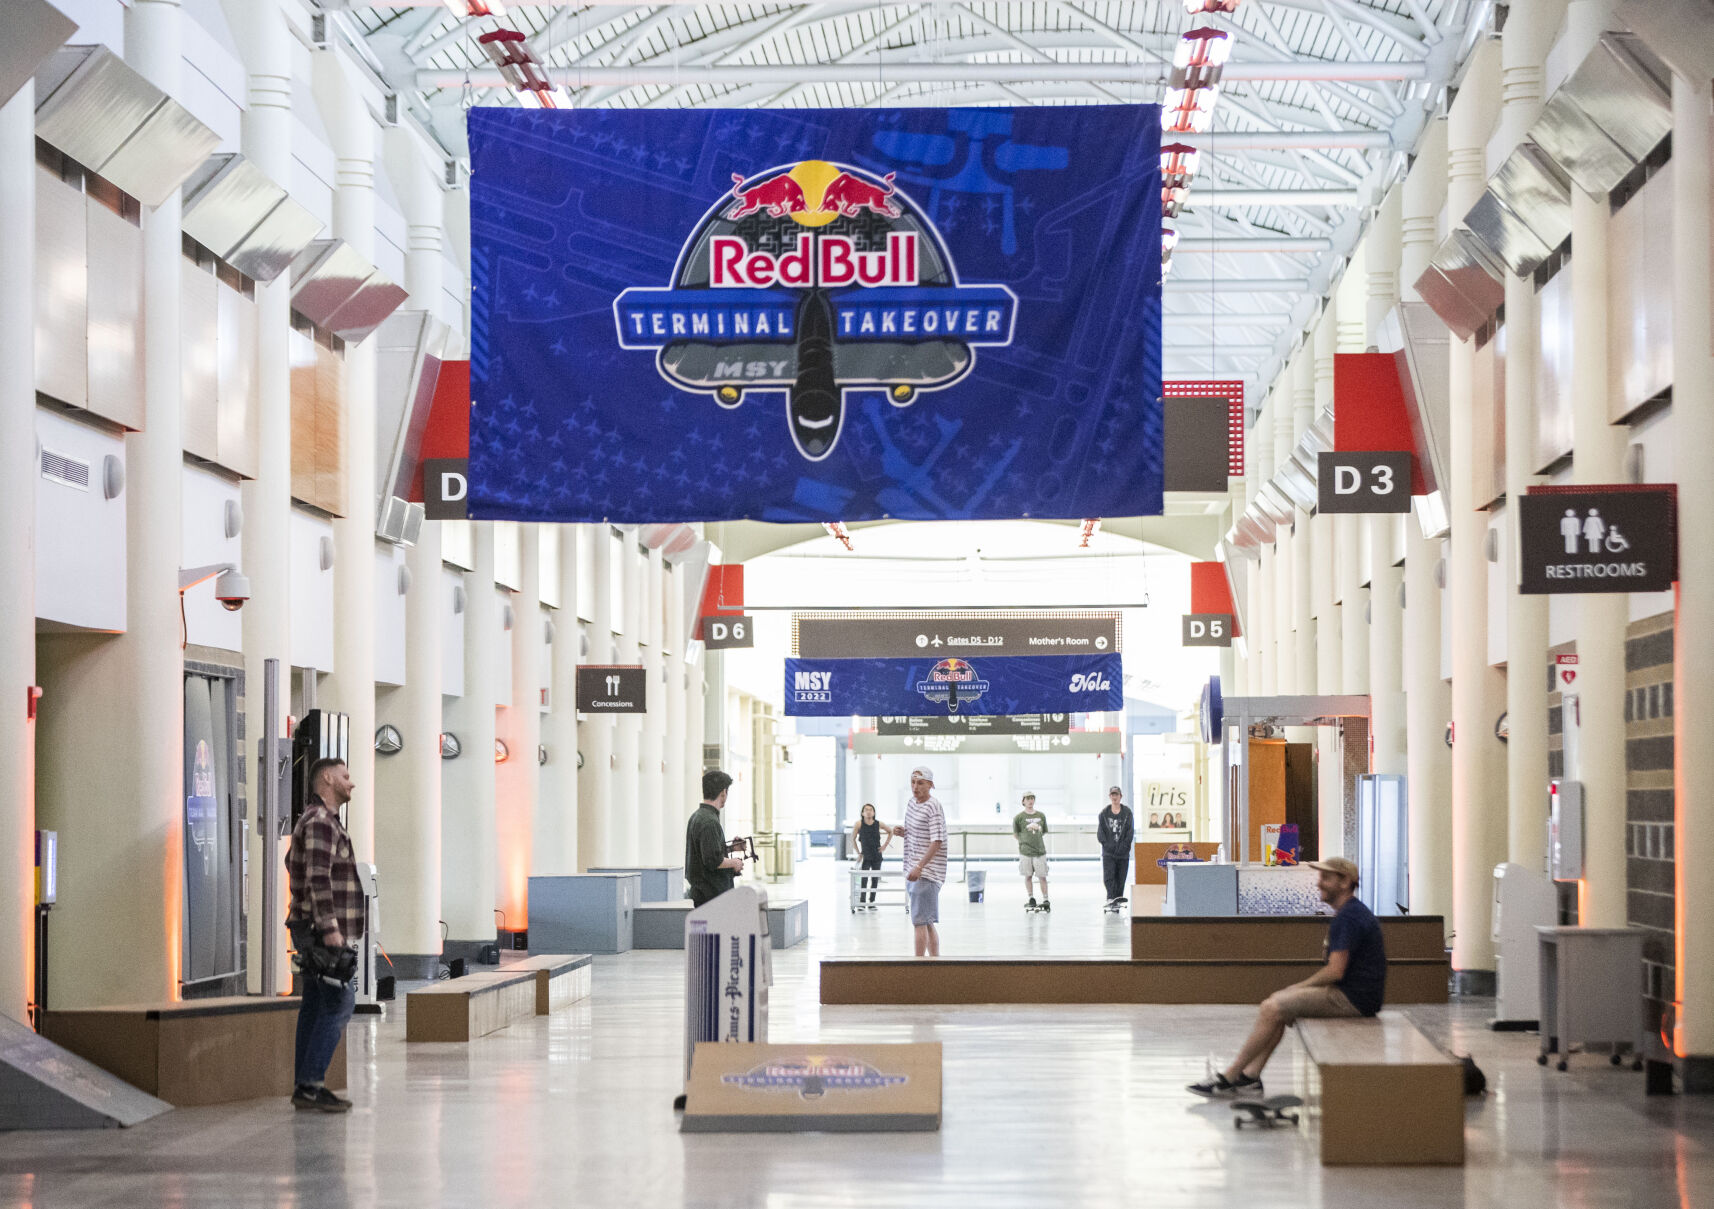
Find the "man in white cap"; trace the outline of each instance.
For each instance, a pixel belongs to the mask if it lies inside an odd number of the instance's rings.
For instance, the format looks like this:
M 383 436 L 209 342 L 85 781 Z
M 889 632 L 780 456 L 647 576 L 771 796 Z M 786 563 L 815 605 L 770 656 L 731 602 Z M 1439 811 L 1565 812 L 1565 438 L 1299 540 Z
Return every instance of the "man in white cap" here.
M 915 929 L 915 952 L 918 957 L 939 955 L 937 930 L 939 894 L 947 873 L 947 835 L 944 808 L 932 794 L 934 779 L 932 770 L 923 764 L 912 769 L 911 780 L 912 795 L 905 805 L 905 824 L 893 828 L 893 834 L 904 840 L 903 857 L 911 919 Z
M 1231 1065 L 1186 1089 L 1204 1098 L 1258 1098 L 1264 1094 L 1261 1072 L 1292 1022 L 1306 1018 L 1373 1017 L 1383 1006 L 1387 966 L 1381 926 L 1368 907 L 1355 896 L 1360 876 L 1357 864 L 1343 857 L 1330 857 L 1307 865 L 1319 872 L 1318 888 L 1323 899 L 1334 911 L 1326 943 L 1325 966 L 1305 980 L 1273 994 L 1262 1002 L 1255 1027 Z

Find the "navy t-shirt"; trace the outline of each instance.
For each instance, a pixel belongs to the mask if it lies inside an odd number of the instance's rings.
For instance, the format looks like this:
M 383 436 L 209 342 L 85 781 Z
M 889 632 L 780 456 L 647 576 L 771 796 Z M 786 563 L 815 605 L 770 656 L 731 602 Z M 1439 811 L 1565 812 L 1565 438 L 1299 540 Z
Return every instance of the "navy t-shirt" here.
M 1346 972 L 1337 985 L 1354 1007 L 1365 1016 L 1372 1016 L 1379 1012 L 1383 1004 L 1386 975 L 1386 961 L 1381 926 L 1369 908 L 1353 896 L 1337 912 L 1330 925 L 1327 947 L 1329 953 L 1343 951 L 1348 954 Z

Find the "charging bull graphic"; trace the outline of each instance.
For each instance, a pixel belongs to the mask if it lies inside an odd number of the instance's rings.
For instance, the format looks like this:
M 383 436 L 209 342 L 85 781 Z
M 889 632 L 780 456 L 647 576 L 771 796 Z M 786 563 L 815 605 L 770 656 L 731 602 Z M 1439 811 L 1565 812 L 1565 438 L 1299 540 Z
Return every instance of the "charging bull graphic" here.
M 844 164 L 809 159 L 745 176 L 734 172 L 732 189 L 709 209 L 682 249 L 669 287 L 626 288 L 612 304 L 620 347 L 655 351 L 658 371 L 672 385 L 711 395 L 720 408 L 737 408 L 755 393 L 783 394 L 788 427 L 798 453 L 811 463 L 825 459 L 840 441 L 849 389 L 882 388 L 893 407 L 908 407 L 922 391 L 947 388 L 971 372 L 977 347 L 1010 345 L 1016 318 L 1016 296 L 1004 285 L 963 285 L 937 228 L 895 184 L 895 173 L 879 175 Z

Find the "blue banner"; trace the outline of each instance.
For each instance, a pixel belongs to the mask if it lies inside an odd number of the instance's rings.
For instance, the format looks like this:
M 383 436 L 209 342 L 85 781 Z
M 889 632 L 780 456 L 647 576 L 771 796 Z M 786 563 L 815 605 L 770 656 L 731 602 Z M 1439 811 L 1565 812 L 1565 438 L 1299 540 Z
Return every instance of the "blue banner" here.
M 1063 656 L 999 656 L 975 659 L 787 659 L 785 663 L 785 713 L 794 716 L 925 716 L 938 714 L 993 715 L 1119 711 L 1124 708 L 1120 654 Z
M 1160 513 L 1162 502 L 1159 108 L 1139 105 L 1002 109 L 582 110 L 471 109 L 467 122 L 471 149 L 472 397 L 469 499 L 471 517 L 535 521 L 826 520 L 1125 516 Z

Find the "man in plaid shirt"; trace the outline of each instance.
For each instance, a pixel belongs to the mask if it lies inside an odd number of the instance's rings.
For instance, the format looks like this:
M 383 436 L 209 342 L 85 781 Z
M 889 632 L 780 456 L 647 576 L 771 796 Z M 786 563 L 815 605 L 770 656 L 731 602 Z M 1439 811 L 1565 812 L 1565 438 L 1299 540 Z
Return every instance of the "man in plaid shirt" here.
M 353 795 L 349 770 L 343 760 L 323 758 L 312 764 L 309 774 L 310 795 L 305 809 L 293 831 L 286 861 L 291 896 L 287 922 L 302 965 L 302 996 L 296 1036 L 295 1090 L 291 1100 L 298 1109 L 345 1113 L 352 1104 L 324 1087 L 325 1074 L 355 1006 L 355 979 L 335 986 L 311 970 L 305 958 L 311 945 L 339 951 L 362 937 L 365 923 L 364 896 L 357 874 L 353 847 L 337 812 Z

